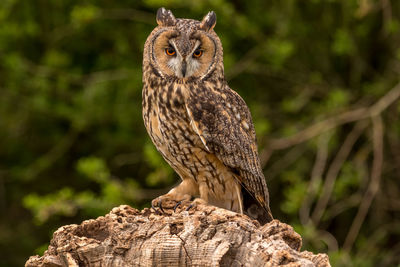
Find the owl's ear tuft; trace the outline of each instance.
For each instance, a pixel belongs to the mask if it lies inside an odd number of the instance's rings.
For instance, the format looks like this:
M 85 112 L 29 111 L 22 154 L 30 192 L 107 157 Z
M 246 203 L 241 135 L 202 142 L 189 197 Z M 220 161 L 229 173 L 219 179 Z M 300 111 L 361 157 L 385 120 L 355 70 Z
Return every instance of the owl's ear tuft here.
M 214 11 L 210 11 L 203 19 L 201 22 L 200 27 L 200 28 L 207 32 L 212 30 L 216 24 L 216 15 Z
M 158 25 L 161 26 L 174 26 L 176 23 L 176 19 L 172 12 L 169 10 L 167 10 L 163 7 L 162 7 L 158 9 L 156 19 Z

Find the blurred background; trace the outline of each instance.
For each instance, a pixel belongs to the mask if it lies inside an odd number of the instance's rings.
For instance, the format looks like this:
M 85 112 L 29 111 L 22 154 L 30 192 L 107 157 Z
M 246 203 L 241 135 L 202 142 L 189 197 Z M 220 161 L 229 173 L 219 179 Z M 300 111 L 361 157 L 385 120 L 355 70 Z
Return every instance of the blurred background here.
M 209 10 L 217 12 L 216 31 L 223 42 L 226 76 L 229 83 L 247 102 L 252 112 L 257 133 L 261 160 L 270 190 L 272 210 L 276 218 L 293 226 L 303 236 L 304 250 L 328 253 L 333 266 L 400 266 L 400 85 L 400 1 L 382 0 L 239 1 L 213 0 L 182 1 L 134 0 L 0 0 L 0 211 L 0 266 L 22 266 L 30 255 L 42 254 L 47 247 L 54 231 L 61 226 L 106 214 L 114 206 L 128 204 L 139 209 L 149 206 L 150 200 L 168 191 L 179 179 L 154 148 L 144 128 L 141 115 L 141 65 L 144 41 L 154 27 L 156 10 L 162 6 L 171 9 L 176 17 L 201 19 Z

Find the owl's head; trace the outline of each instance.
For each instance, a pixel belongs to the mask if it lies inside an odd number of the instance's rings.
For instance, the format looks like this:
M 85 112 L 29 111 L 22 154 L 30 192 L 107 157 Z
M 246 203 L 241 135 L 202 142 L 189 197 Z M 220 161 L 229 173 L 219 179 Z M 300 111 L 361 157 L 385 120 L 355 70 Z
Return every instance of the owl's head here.
M 146 41 L 144 53 L 144 67 L 149 63 L 158 74 L 164 78 L 196 79 L 202 79 L 208 76 L 218 68 L 223 74 L 222 47 L 220 40 L 213 30 L 216 23 L 216 15 L 212 10 L 200 21 L 189 19 L 177 19 L 170 10 L 160 8 L 157 13 L 156 19 L 158 24 Z

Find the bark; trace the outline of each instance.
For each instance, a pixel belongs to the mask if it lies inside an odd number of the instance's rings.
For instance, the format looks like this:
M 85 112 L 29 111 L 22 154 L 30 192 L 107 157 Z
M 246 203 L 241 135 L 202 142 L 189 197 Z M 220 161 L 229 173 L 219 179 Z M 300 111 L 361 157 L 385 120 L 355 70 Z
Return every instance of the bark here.
M 47 251 L 41 257 L 37 256 L 30 257 L 25 266 L 29 267 L 34 266 L 52 267 L 67 266 L 277 266 L 281 265 L 290 266 L 330 266 L 328 256 L 324 254 L 316 254 L 306 251 L 300 252 L 302 241 L 301 237 L 288 225 L 275 220 L 263 226 L 244 215 L 211 206 L 199 205 L 188 210 L 186 205 L 179 206 L 176 211 L 164 208 L 164 212 L 146 208 L 140 211 L 126 205 L 122 205 L 113 209 L 110 213 L 95 220 L 87 220 L 78 225 L 69 225 L 59 228 L 54 234 Z

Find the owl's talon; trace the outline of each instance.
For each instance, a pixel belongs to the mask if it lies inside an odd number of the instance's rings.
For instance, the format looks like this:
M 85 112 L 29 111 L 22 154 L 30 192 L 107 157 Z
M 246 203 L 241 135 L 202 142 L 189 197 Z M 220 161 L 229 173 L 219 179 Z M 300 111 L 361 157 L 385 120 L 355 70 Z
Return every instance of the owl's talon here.
M 153 205 L 153 201 L 151 204 L 151 208 L 155 211 L 157 211 L 156 207 Z
M 182 204 L 182 201 L 178 201 L 174 207 L 173 210 L 175 214 L 177 208 Z
M 163 213 L 165 213 L 162 207 L 162 200 L 160 199 L 156 199 L 158 200 L 153 200 L 151 203 L 151 208 L 157 213 L 165 214 Z
M 162 206 L 162 201 L 159 201 L 158 206 L 162 213 L 164 214 L 165 212 Z
M 191 203 L 185 210 L 185 211 L 189 211 L 191 208 L 195 207 L 195 204 Z

